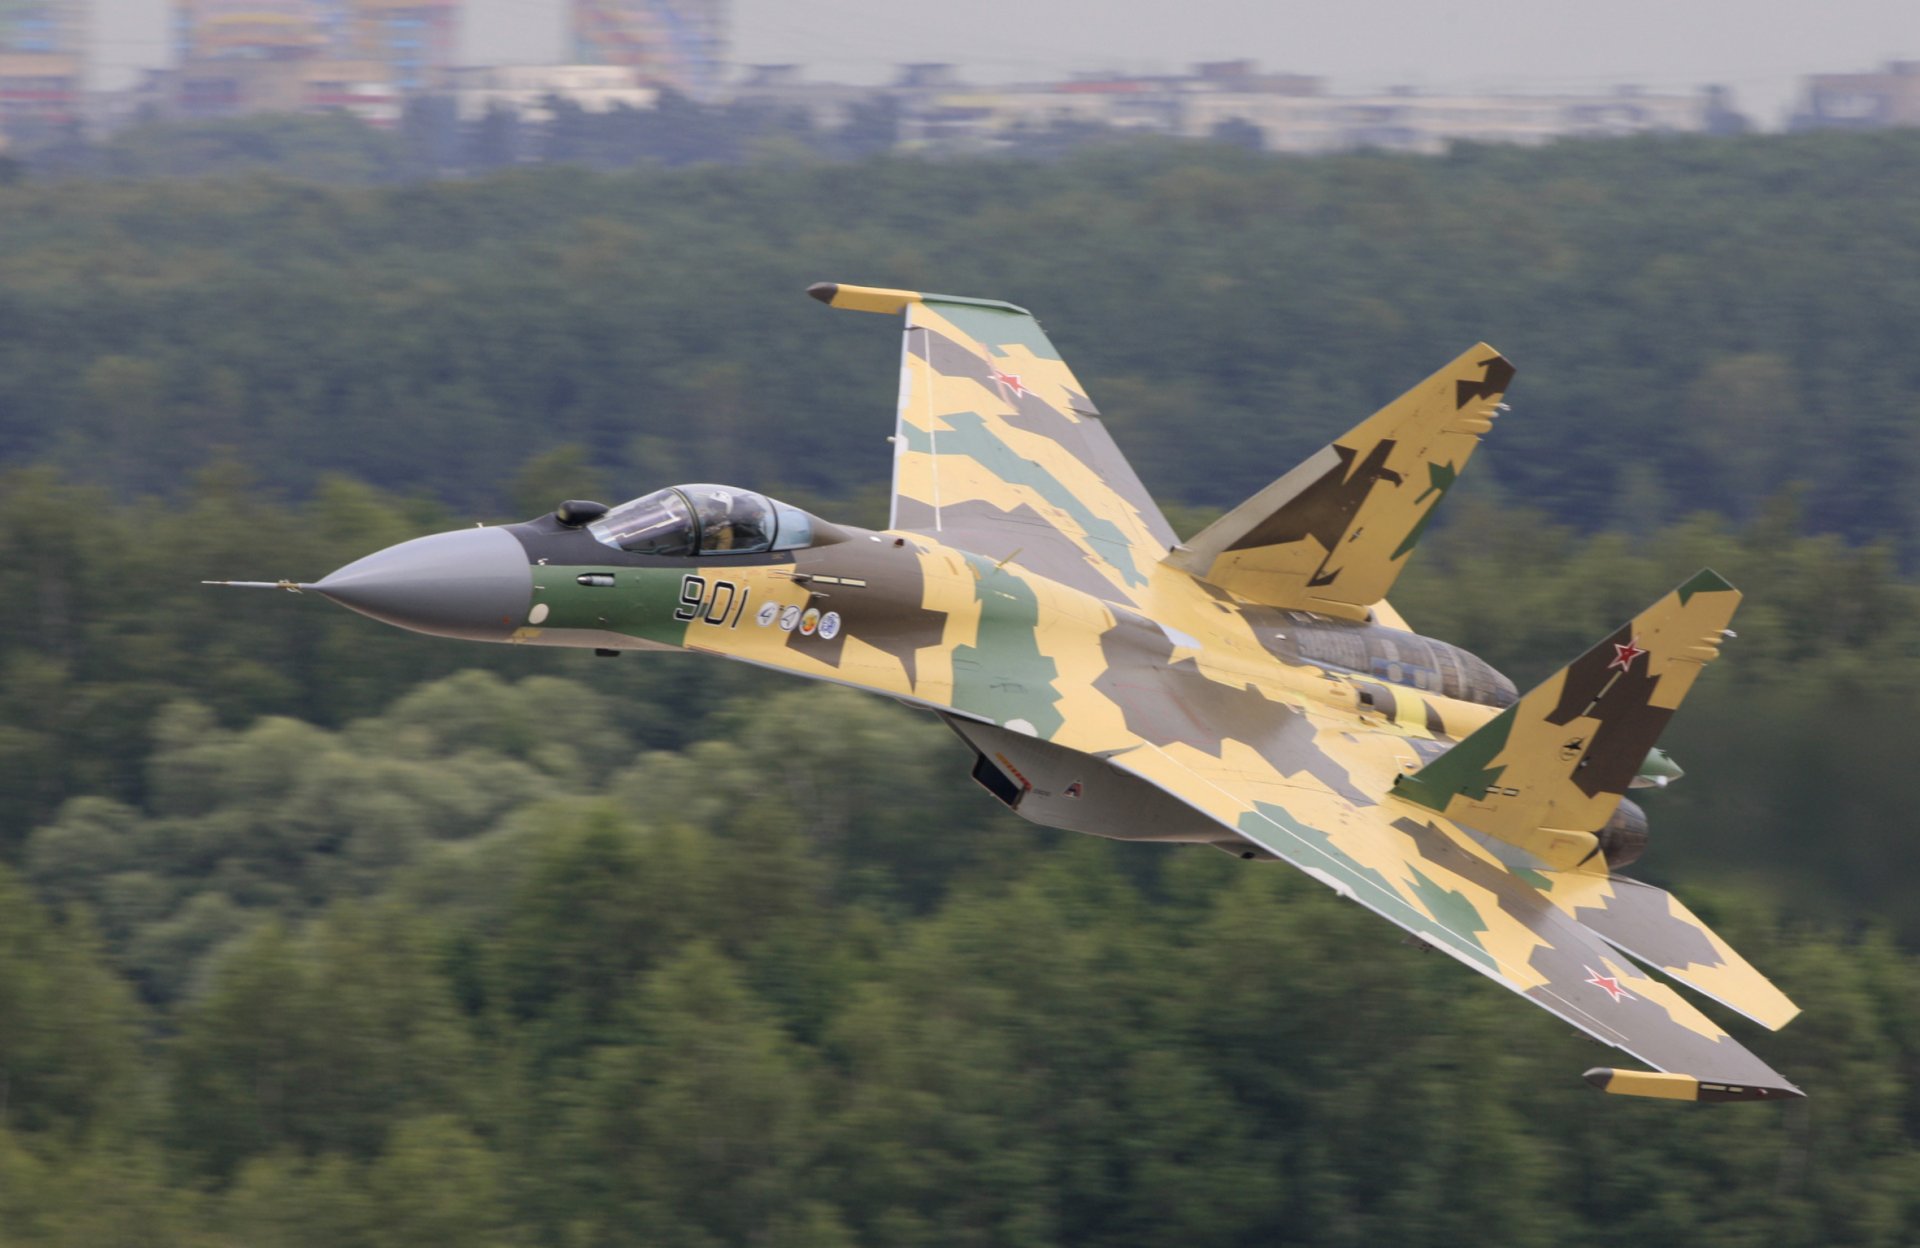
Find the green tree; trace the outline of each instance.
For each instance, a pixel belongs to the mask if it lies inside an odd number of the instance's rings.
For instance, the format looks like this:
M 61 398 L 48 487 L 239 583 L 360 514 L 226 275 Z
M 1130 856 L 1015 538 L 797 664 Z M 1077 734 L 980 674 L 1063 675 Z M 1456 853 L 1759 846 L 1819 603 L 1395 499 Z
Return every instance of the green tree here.
M 247 1159 L 289 1150 L 309 1156 L 335 1151 L 367 1159 L 384 1149 L 392 1122 L 411 1112 L 457 1111 L 465 1100 L 472 1056 L 444 980 L 436 974 L 430 944 L 417 919 L 376 910 L 340 912 L 301 938 L 275 924 L 242 942 L 215 968 L 205 995 L 183 1007 L 170 1055 L 174 1147 L 203 1173 L 225 1176 Z
M 14 1131 L 82 1133 L 102 1120 L 139 1115 L 142 1100 L 137 1049 L 139 1015 L 124 985 L 103 966 L 96 937 L 81 913 L 71 913 L 58 922 L 30 898 L 15 874 L 0 866 L 0 1126 Z
M 717 1245 L 781 1240 L 798 1230 L 818 1239 L 823 1214 L 805 1201 L 817 1099 L 801 1057 L 723 954 L 696 942 L 649 974 L 632 1000 L 642 1029 L 639 1043 L 600 1050 L 590 1065 L 568 1133 L 587 1150 L 574 1164 L 590 1185 L 583 1198 L 599 1238 Z

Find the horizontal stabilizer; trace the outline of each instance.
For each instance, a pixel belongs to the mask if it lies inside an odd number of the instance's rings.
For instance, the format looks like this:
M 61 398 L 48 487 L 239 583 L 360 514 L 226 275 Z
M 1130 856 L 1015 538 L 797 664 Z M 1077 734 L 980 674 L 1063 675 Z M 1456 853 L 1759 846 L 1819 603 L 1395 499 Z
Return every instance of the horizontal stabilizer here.
M 1584 1078 L 1590 1084 L 1608 1093 L 1660 1099 L 1712 1102 L 1770 1100 L 1804 1097 L 1804 1093 L 1790 1085 L 1779 1087 L 1728 1084 L 1705 1081 L 1686 1074 L 1596 1068 L 1585 1072 Z
M 1583 872 L 1551 873 L 1547 895 L 1554 904 L 1622 952 L 1770 1029 L 1778 1030 L 1799 1013 L 1799 1007 L 1669 892 L 1639 881 Z
M 1716 574 L 1703 570 L 1418 772 L 1396 778 L 1393 793 L 1483 833 L 1529 851 L 1551 868 L 1571 868 L 1597 853 L 1598 838 L 1700 671 L 1717 653 L 1741 594 Z

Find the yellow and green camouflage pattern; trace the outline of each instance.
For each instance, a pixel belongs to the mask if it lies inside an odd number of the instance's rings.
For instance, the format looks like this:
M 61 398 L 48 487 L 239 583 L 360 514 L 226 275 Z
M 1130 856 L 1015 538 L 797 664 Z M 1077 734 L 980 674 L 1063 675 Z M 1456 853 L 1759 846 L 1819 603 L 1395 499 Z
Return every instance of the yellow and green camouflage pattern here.
M 1012 304 L 868 287 L 820 284 L 809 292 L 832 307 L 902 315 L 904 331 L 890 526 L 875 532 L 813 519 L 806 543 L 757 553 L 636 554 L 601 543 L 562 514 L 508 528 L 525 548 L 533 588 L 509 639 L 527 644 L 694 650 L 884 694 L 938 713 L 976 750 L 976 777 L 1017 812 L 1037 822 L 1119 838 L 1208 844 L 1246 858 L 1283 860 L 1589 1034 L 1666 1073 L 1594 1072 L 1608 1091 L 1676 1099 L 1766 1099 L 1800 1093 L 1640 963 L 1775 1028 L 1792 1018 L 1794 1005 L 1671 895 L 1613 874 L 1624 858 L 1606 834 L 1635 778 L 1679 774 L 1653 747 L 1659 732 L 1720 645 L 1739 594 L 1711 571 L 1695 576 L 1524 697 L 1477 657 L 1409 630 L 1383 599 L 1438 504 L 1489 429 L 1515 369 L 1491 347 L 1479 344 L 1182 547 L 1103 427 L 1094 405 L 1031 315 Z
M 1515 369 L 1499 352 L 1481 342 L 1184 544 L 1172 561 L 1200 578 L 1257 602 L 1361 620 L 1386 596 L 1438 505 L 1496 419 Z
M 1715 574 L 1703 570 L 1430 765 L 1397 781 L 1395 794 L 1471 825 L 1478 831 L 1521 847 L 1554 868 L 1574 867 L 1595 854 L 1599 834 L 1702 668 L 1715 657 L 1741 595 Z
M 1029 313 L 1010 304 L 901 291 L 821 284 L 809 292 L 834 307 L 905 313 L 902 377 L 896 433 L 891 528 L 925 531 L 997 562 L 1019 550 L 1022 565 L 1095 596 L 1131 603 L 1174 543 L 1175 535 L 1107 433 L 1081 385 Z

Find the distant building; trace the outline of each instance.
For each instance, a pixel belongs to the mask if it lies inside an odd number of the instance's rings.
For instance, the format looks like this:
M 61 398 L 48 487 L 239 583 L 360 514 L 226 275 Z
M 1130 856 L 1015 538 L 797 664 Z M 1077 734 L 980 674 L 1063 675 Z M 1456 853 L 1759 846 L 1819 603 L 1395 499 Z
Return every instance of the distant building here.
M 1331 95 L 1317 76 L 1265 73 L 1250 59 L 1199 64 L 1187 75 L 1080 74 L 1066 81 L 980 88 L 957 81 L 946 66 L 909 66 L 889 91 L 903 101 L 902 137 L 909 146 L 988 149 L 1032 130 L 1065 125 L 1089 125 L 1203 138 L 1229 134 L 1276 152 L 1315 153 L 1371 148 L 1418 153 L 1441 153 L 1454 141 L 1537 144 L 1562 138 L 1715 131 L 1744 127 L 1719 87 L 1692 94 L 1658 94 L 1627 87 L 1592 95 L 1424 94 L 1408 89 L 1360 95 Z
M 53 55 L 79 57 L 84 55 L 88 12 L 82 0 L 11 0 L 0 7 L 0 50 L 15 55 Z
M 87 10 L 83 0 L 6 0 L 0 3 L 0 147 L 10 139 L 39 138 L 78 121 L 81 117 L 85 72 Z
M 697 100 L 713 101 L 722 95 L 729 33 L 730 0 L 573 0 L 571 8 L 575 54 L 579 63 L 620 66 L 633 70 L 642 85 L 674 90 Z
M 1197 63 L 1188 82 L 1198 89 L 1295 97 L 1318 96 L 1324 92 L 1324 81 L 1316 76 L 1287 73 L 1276 74 L 1260 70 L 1257 62 L 1250 59 Z
M 791 64 L 765 64 L 746 67 L 746 75 L 729 93 L 735 101 L 766 106 L 788 112 L 804 113 L 815 130 L 833 130 L 850 123 L 856 109 L 885 93 L 873 87 L 807 80 L 800 66 Z
M 1006 113 L 1020 107 L 1000 99 L 987 90 L 964 83 L 955 64 L 940 62 L 917 62 L 898 65 L 895 80 L 882 90 L 899 106 L 899 142 L 903 147 L 957 149 L 980 146 L 1006 128 Z
M 176 69 L 153 72 L 141 93 L 140 112 L 161 118 L 203 120 L 270 112 L 342 112 L 381 128 L 397 125 L 403 111 L 402 94 L 387 76 L 387 66 L 377 62 L 300 57 L 281 59 L 228 59 L 190 62 Z
M 345 49 L 352 41 L 350 16 L 344 4 L 333 0 L 176 0 L 174 11 L 177 59 L 180 64 L 232 60 L 290 60 L 320 56 Z
M 1904 126 L 1920 126 L 1920 61 L 1892 61 L 1877 73 L 1846 73 L 1811 75 L 1804 79 L 1804 97 L 1796 113 L 1789 119 L 1789 129 L 1874 129 Z
M 913 62 L 900 64 L 893 89 L 902 92 L 929 91 L 943 91 L 966 87 L 959 77 L 959 70 L 955 64 L 946 62 Z
M 400 115 L 402 93 L 428 89 L 453 62 L 460 0 L 175 0 L 179 69 L 158 73 L 147 88 L 162 115 L 193 117 L 227 116 L 266 111 L 346 111 L 373 124 L 392 125 Z
M 385 65 L 390 80 L 403 92 L 417 92 L 437 84 L 441 74 L 452 67 L 455 59 L 459 0 L 352 0 L 352 44 L 347 50 L 351 55 Z
M 1647 133 L 1703 133 L 1715 128 L 1725 107 L 1723 93 L 1651 94 L 1623 86 L 1599 95 L 1421 94 L 1406 89 L 1374 95 L 1285 94 L 1228 90 L 1195 93 L 1185 98 L 1184 133 L 1198 137 L 1213 133 L 1220 124 L 1237 119 L 1258 128 L 1268 151 L 1308 153 L 1369 148 L 1427 154 L 1443 153 L 1454 142 L 1536 145 L 1567 138 L 1610 137 Z
M 588 112 L 605 112 L 621 106 L 641 109 L 654 107 L 660 91 L 641 85 L 633 69 L 614 65 L 462 67 L 444 75 L 445 93 L 453 100 L 456 117 L 463 121 L 475 120 L 496 109 L 508 109 L 530 122 L 541 123 L 549 120 L 549 99 L 561 98 Z

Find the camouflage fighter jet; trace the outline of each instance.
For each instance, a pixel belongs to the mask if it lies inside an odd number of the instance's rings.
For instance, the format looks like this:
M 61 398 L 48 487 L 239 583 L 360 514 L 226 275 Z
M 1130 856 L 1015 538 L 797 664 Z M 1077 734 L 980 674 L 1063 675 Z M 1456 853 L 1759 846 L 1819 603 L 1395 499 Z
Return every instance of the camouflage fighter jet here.
M 1764 1100 L 1802 1095 L 1644 966 L 1775 1029 L 1798 1008 L 1668 892 L 1615 874 L 1642 852 L 1647 820 L 1626 791 L 1679 776 L 1655 740 L 1725 636 L 1739 593 L 1711 570 L 1698 573 L 1526 695 L 1474 654 L 1413 632 L 1384 600 L 1437 505 L 1495 421 L 1514 366 L 1479 344 L 1182 544 L 1111 440 L 1082 388 L 1028 311 L 1004 302 L 823 283 L 809 293 L 832 307 L 905 316 L 890 523 L 882 532 L 830 522 L 746 489 L 704 483 L 664 488 L 617 506 L 570 500 L 536 521 L 428 535 L 370 555 L 310 585 L 290 583 L 389 624 L 446 637 L 600 650 L 690 649 L 884 694 L 939 715 L 975 752 L 973 778 L 1016 813 L 1040 824 L 1119 839 L 1209 845 L 1248 860 L 1283 861 L 1654 1070 L 1592 1069 L 1585 1078 L 1608 1092 L 1681 1100 Z

